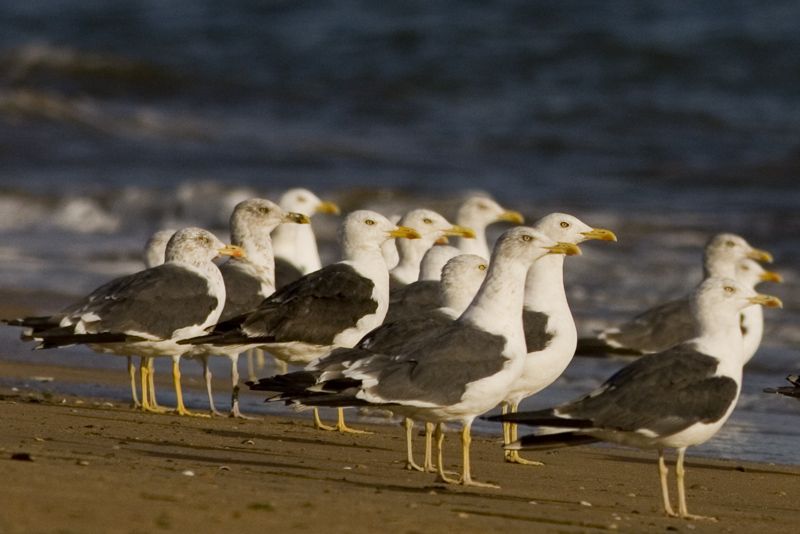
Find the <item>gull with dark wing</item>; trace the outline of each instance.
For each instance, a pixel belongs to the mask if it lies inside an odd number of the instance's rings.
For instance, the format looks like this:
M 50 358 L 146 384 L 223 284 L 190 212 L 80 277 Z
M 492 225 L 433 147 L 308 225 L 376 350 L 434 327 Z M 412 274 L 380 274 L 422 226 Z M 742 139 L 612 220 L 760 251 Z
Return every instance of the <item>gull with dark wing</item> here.
M 413 419 L 437 423 L 456 421 L 462 423 L 461 439 L 463 460 L 461 479 L 451 479 L 445 474 L 442 453 L 443 432 L 440 424 L 437 428 L 438 466 L 440 479 L 448 483 L 495 487 L 472 480 L 470 463 L 471 426 L 474 418 L 492 408 L 503 399 L 509 387 L 520 374 L 527 354 L 522 323 L 522 311 L 526 275 L 532 263 L 549 254 L 579 254 L 579 249 L 575 244 L 557 243 L 538 231 L 525 227 L 517 227 L 504 233 L 496 243 L 486 278 L 469 306 L 460 317 L 434 336 L 423 335 L 407 339 L 401 352 L 397 354 L 374 354 L 341 371 L 322 373 L 318 381 L 282 397 L 304 405 L 327 406 L 379 406 Z
M 638 355 L 661 351 L 696 336 L 695 325 L 691 318 L 689 296 L 661 304 L 642 313 L 619 326 L 607 328 L 595 336 L 579 339 L 576 353 L 580 355 L 615 354 L 624 355 Z M 724 233 L 715 236 L 709 241 L 704 250 L 704 278 L 715 277 L 736 278 L 736 265 L 741 260 L 747 258 L 759 261 L 772 262 L 772 256 L 767 252 L 754 248 L 743 238 L 734 234 Z
M 775 297 L 760 294 L 732 279 L 711 277 L 702 282 L 693 294 L 691 301 L 692 316 L 697 325 L 698 335 L 693 339 L 661 352 L 642 357 L 616 373 L 596 390 L 581 398 L 550 409 L 495 416 L 488 419 L 544 427 L 540 434 L 525 436 L 506 447 L 510 449 L 545 449 L 603 441 L 657 451 L 663 505 L 666 515 L 692 519 L 701 517 L 689 514 L 686 502 L 684 461 L 686 449 L 711 439 L 727 420 L 735 406 L 741 390 L 743 344 L 739 319 L 741 310 L 752 305 L 781 306 L 780 300 Z M 678 452 L 676 467 L 679 506 L 677 515 L 671 506 L 667 485 L 668 471 L 664 461 L 664 451 L 674 447 Z
M 29 336 L 39 342 L 36 348 L 44 349 L 77 344 L 87 345 L 97 352 L 127 356 L 168 357 L 173 358 L 173 378 L 177 402 L 177 413 L 181 415 L 193 415 L 184 407 L 180 381 L 179 359 L 188 347 L 177 342 L 198 335 L 217 322 L 225 302 L 225 288 L 221 273 L 212 260 L 219 255 L 243 256 L 244 252 L 238 247 L 224 244 L 210 232 L 199 228 L 186 228 L 176 232 L 167 243 L 165 264 L 110 281 L 56 315 L 45 317 L 33 317 L 4 321 L 8 324 L 30 328 Z
M 322 268 L 303 277 L 279 289 L 251 311 L 218 324 L 208 334 L 187 340 L 183 343 L 238 347 L 265 347 L 272 355 L 293 365 L 305 365 L 339 347 L 352 347 L 368 332 L 382 323 L 388 307 L 389 293 L 389 273 L 379 247 L 386 239 L 401 238 L 416 239 L 420 235 L 413 229 L 392 224 L 380 214 L 365 209 L 350 213 L 345 219 L 340 232 L 340 238 L 345 260 Z M 340 414 L 338 430 L 348 431 Z M 323 427 L 316 416 L 315 422 L 318 427 Z

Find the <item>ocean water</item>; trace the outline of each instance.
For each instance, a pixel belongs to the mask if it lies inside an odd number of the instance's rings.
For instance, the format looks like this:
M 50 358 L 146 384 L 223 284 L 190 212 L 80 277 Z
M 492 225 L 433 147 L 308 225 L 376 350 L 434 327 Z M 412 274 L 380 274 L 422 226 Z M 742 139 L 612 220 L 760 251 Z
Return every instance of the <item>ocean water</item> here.
M 612 228 L 620 237 L 619 244 L 591 243 L 567 263 L 566 284 L 579 329 L 585 333 L 690 289 L 699 279 L 701 246 L 716 231 L 733 231 L 773 253 L 786 284 L 761 288 L 783 298 L 786 309 L 766 312 L 766 335 L 759 354 L 746 370 L 743 396 L 733 417 L 718 437 L 694 451 L 699 454 L 795 464 L 799 403 L 761 393 L 762 387 L 781 385 L 786 374 L 800 370 L 800 187 L 800 34 L 796 29 L 800 5 L 787 0 L 742 1 L 721 7 L 707 3 L 653 0 L 596 2 L 514 1 L 375 2 L 357 1 L 60 1 L 0 2 L 0 291 L 50 291 L 67 298 L 79 296 L 112 277 L 140 269 L 142 244 L 156 228 L 201 225 L 225 235 L 228 213 L 237 200 L 256 195 L 274 199 L 286 188 L 302 184 L 349 210 L 368 206 L 391 215 L 422 204 L 452 217 L 459 200 L 472 191 L 484 191 L 532 220 L 554 210 L 571 212 L 593 225 Z M 576 360 L 558 384 L 525 403 L 539 408 L 588 391 L 619 367 L 620 362 Z M 16 331 L 0 328 L 3 342 L 20 349 L 7 356 L 122 369 L 124 361 L 96 356 L 80 349 L 32 354 L 16 343 Z M 314 221 L 326 262 L 336 260 L 335 217 L 321 216 Z M 245 409 L 265 411 L 257 398 L 248 398 Z

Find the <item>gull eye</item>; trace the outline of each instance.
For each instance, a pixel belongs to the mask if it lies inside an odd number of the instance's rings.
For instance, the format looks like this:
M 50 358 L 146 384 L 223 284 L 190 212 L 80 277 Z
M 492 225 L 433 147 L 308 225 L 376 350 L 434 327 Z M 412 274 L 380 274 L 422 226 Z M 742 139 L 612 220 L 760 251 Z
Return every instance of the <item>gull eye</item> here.
M 481 210 L 488 210 L 489 208 L 489 206 L 487 204 L 483 203 L 478 203 L 477 207 Z
M 376 222 L 372 219 L 367 219 L 363 222 L 366 224 L 371 226 L 376 224 Z
M 269 213 L 270 212 L 269 208 L 265 207 L 259 207 L 258 209 L 259 213 L 265 215 Z
M 301 195 L 297 197 L 298 202 L 303 202 L 303 203 L 307 201 L 307 199 L 306 197 Z
M 732 286 L 724 286 L 724 291 L 729 294 L 732 294 L 736 292 L 736 289 Z
M 725 245 L 728 247 L 734 247 L 735 245 L 734 241 L 730 240 L 729 240 L 725 242 Z
M 423 219 L 423 223 L 428 225 L 433 224 L 433 220 L 427 217 Z
M 741 270 L 745 271 L 745 272 L 750 270 L 750 267 L 746 265 L 743 265 L 739 268 L 741 268 Z
M 560 224 L 561 228 L 568 228 L 570 227 L 570 223 L 565 221 L 562 221 Z
M 487 269 L 487 265 L 485 264 L 480 264 L 479 263 L 478 268 L 481 271 L 485 271 Z
M 210 239 L 206 236 L 201 236 L 200 235 L 199 240 L 202 244 L 206 245 L 210 244 Z
M 528 234 L 524 234 L 522 237 L 522 240 L 526 242 L 529 242 L 533 240 L 533 236 L 532 236 Z

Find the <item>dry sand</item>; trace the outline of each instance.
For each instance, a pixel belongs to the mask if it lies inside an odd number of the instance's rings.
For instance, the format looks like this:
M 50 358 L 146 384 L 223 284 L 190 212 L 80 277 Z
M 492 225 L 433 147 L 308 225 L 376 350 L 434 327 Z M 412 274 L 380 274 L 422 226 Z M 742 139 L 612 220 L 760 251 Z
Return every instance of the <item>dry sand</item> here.
M 800 467 L 688 458 L 687 482 L 690 512 L 718 517 L 718 522 L 684 521 L 663 516 L 654 454 L 608 446 L 565 449 L 535 456 L 547 463 L 543 468 L 504 464 L 499 439 L 477 436 L 472 443 L 473 474 L 477 479 L 501 484 L 502 490 L 450 487 L 435 482 L 435 475 L 404 470 L 404 435 L 399 425 L 370 426 L 375 434 L 360 436 L 314 431 L 306 415 L 247 421 L 224 418 L 204 419 L 139 413 L 112 400 L 48 394 L 49 384 L 36 384 L 30 377 L 49 376 L 60 382 L 125 385 L 125 373 L 9 361 L 9 348 L 0 346 L 0 424 L 0 534 L 39 532 L 78 533 L 221 532 L 321 532 L 374 533 L 525 531 L 530 532 L 587 532 L 609 530 L 628 532 L 796 532 L 800 521 Z M 37 311 L 19 305 L 36 301 L 29 294 L 23 299 L 8 298 L 0 306 L 1 318 Z M 448 436 L 446 460 L 454 471 L 461 465 L 457 434 Z M 185 385 L 198 391 L 202 385 L 196 379 Z M 168 387 L 168 377 L 162 376 L 161 388 Z

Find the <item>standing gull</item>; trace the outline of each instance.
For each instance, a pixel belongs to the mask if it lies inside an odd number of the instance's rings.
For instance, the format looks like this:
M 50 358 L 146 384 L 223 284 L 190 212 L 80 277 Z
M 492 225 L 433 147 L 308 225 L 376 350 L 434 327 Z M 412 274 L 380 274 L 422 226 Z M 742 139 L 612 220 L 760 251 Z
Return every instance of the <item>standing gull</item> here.
M 261 302 L 275 291 L 274 256 L 270 234 L 285 223 L 294 223 L 285 226 L 306 225 L 311 221 L 306 215 L 282 210 L 279 206 L 266 199 L 254 198 L 243 201 L 236 205 L 230 218 L 231 243 L 243 249 L 245 255 L 239 258 L 233 257 L 219 267 L 227 290 L 225 304 L 218 321 L 223 322 L 255 309 Z M 211 374 L 208 364 L 209 356 L 218 355 L 229 357 L 231 368 L 231 417 L 243 417 L 239 408 L 239 383 L 238 360 L 241 349 L 237 346 L 216 347 L 212 345 L 195 345 L 183 356 L 202 360 L 205 380 L 211 414 L 220 415 L 214 404 L 211 386 Z
M 539 392 L 552 384 L 565 370 L 573 358 L 577 341 L 577 331 L 566 296 L 563 277 L 564 255 L 550 255 L 534 263 L 527 274 L 523 311 L 523 322 L 528 353 L 522 373 L 514 382 L 504 398 L 503 410 L 514 413 L 523 399 Z M 534 227 L 556 241 L 578 244 L 587 240 L 617 241 L 616 235 L 610 230 L 591 227 L 572 215 L 561 213 L 552 213 L 535 222 Z M 517 450 L 506 450 L 505 455 L 506 462 L 534 465 L 542 465 L 542 463 L 521 458 Z M 508 444 L 516 439 L 517 428 L 514 423 L 504 424 L 504 443 Z
M 309 224 L 301 226 L 293 225 L 278 226 L 273 233 L 272 238 L 275 258 L 276 270 L 275 277 L 276 287 L 281 287 L 311 272 L 319 270 L 322 266 L 313 227 Z M 282 195 L 279 201 L 280 208 L 285 212 L 292 212 L 302 214 L 310 218 L 317 213 L 324 213 L 338 215 L 340 211 L 338 206 L 332 202 L 322 200 L 309 190 L 301 188 L 295 188 L 287 191 Z
M 594 337 L 578 339 L 577 354 L 582 355 L 607 354 L 638 355 L 661 351 L 696 336 L 695 324 L 691 318 L 689 296 L 661 304 L 642 313 L 622 325 L 605 329 Z M 704 278 L 715 277 L 735 278 L 737 261 L 748 258 L 760 261 L 772 262 L 772 256 L 767 252 L 752 247 L 741 237 L 733 234 L 725 233 L 717 235 L 710 240 L 704 251 Z
M 458 248 L 447 245 L 437 245 L 430 248 L 424 255 L 421 263 L 419 279 L 408 285 L 392 289 L 390 293 L 390 303 L 385 322 L 390 322 L 422 312 L 432 310 L 443 306 L 441 298 L 440 283 L 443 268 L 449 260 L 461 254 Z
M 184 342 L 194 344 L 211 344 L 217 346 L 264 346 L 276 357 L 294 365 L 305 365 L 339 347 L 352 347 L 368 332 L 382 323 L 388 307 L 389 287 L 388 271 L 380 249 L 382 243 L 388 239 L 397 238 L 417 239 L 419 235 L 415 230 L 403 226 L 397 227 L 380 214 L 365 210 L 358 210 L 345 217 L 340 236 L 345 260 L 325 267 L 279 289 L 251 311 L 219 324 L 208 334 Z M 348 431 L 340 414 L 337 430 Z M 315 417 L 316 427 L 323 428 L 319 420 Z
M 412 241 L 402 241 L 397 243 L 399 258 L 399 264 L 390 272 L 391 288 L 401 287 L 418 280 L 422 258 L 425 254 L 439 239 L 449 236 L 459 236 L 471 238 L 475 235 L 472 229 L 449 223 L 443 216 L 431 210 L 425 209 L 414 209 L 405 214 L 400 220 L 400 225 L 412 228 L 419 233 L 420 239 Z
M 705 280 L 692 295 L 692 316 L 697 323 L 699 335 L 693 339 L 662 352 L 644 356 L 616 373 L 600 387 L 584 397 L 551 409 L 496 416 L 489 419 L 546 427 L 545 431 L 538 435 L 526 436 L 506 447 L 511 449 L 530 448 L 542 449 L 604 441 L 657 451 L 663 506 L 667 515 L 690 519 L 702 517 L 690 515 L 687 509 L 684 479 L 684 455 L 687 447 L 703 443 L 715 435 L 733 411 L 741 389 L 743 345 L 739 321 L 739 312 L 746 307 L 755 304 L 778 307 L 782 304 L 776 297 L 761 295 L 731 279 L 711 277 Z M 668 494 L 667 481 L 668 471 L 664 462 L 664 448 L 675 448 L 679 451 L 676 466 L 679 502 L 678 515 L 673 511 Z
M 333 406 L 380 406 L 410 418 L 437 423 L 456 420 L 462 423 L 461 439 L 463 460 L 462 475 L 459 480 L 449 479 L 445 473 L 442 458 L 443 431 L 440 424 L 437 428 L 438 466 L 440 479 L 448 483 L 495 487 L 472 480 L 469 451 L 471 440 L 470 428 L 475 417 L 489 410 L 502 400 L 508 388 L 521 372 L 526 352 L 521 313 L 526 275 L 531 264 L 547 254 L 579 253 L 577 245 L 557 243 L 538 231 L 525 227 L 517 227 L 504 233 L 496 244 L 486 277 L 478 293 L 461 316 L 432 337 L 424 335 L 406 340 L 403 352 L 395 355 L 378 354 L 359 360 L 356 365 L 332 376 L 321 375 L 319 383 L 310 385 L 307 391 L 298 391 L 293 400 L 301 404 Z
M 473 196 L 464 201 L 458 209 L 456 220 L 457 224 L 475 230 L 475 239 L 458 238 L 457 247 L 464 253 L 475 254 L 482 257 L 489 257 L 490 249 L 486 235 L 486 229 L 490 224 L 503 221 L 515 224 L 524 224 L 524 218 L 519 212 L 505 209 L 492 199 L 484 196 Z
M 244 252 L 238 247 L 224 244 L 210 232 L 199 228 L 188 228 L 177 231 L 169 240 L 164 264 L 113 280 L 97 289 L 83 299 L 68 307 L 60 314 L 48 317 L 24 318 L 5 322 L 17 326 L 25 326 L 33 329 L 31 336 L 39 342 L 38 348 L 50 348 L 75 344 L 85 344 L 97 352 L 152 357 L 170 356 L 173 360 L 173 378 L 177 402 L 177 413 L 181 415 L 193 415 L 184 407 L 180 381 L 179 359 L 188 346 L 177 344 L 179 340 L 198 335 L 217 321 L 225 302 L 225 289 L 221 273 L 212 260 L 219 255 L 241 256 Z
M 420 311 L 392 322 L 386 322 L 369 333 L 352 349 L 337 349 L 330 354 L 308 365 L 304 371 L 262 379 L 255 383 L 248 383 L 253 390 L 268 391 L 280 394 L 272 400 L 278 400 L 294 393 L 304 394 L 305 387 L 319 382 L 322 376 L 341 376 L 344 372 L 376 354 L 390 355 L 403 354 L 411 338 L 418 344 L 424 337 L 431 338 L 442 332 L 466 310 L 485 279 L 489 261 L 474 255 L 459 255 L 449 260 L 442 270 L 442 279 L 438 289 L 441 293 L 442 307 Z M 431 459 L 431 441 L 432 425 L 426 423 L 426 442 L 425 467 L 418 466 L 413 460 L 412 449 L 413 420 L 406 418 L 407 468 L 422 471 L 433 471 Z

